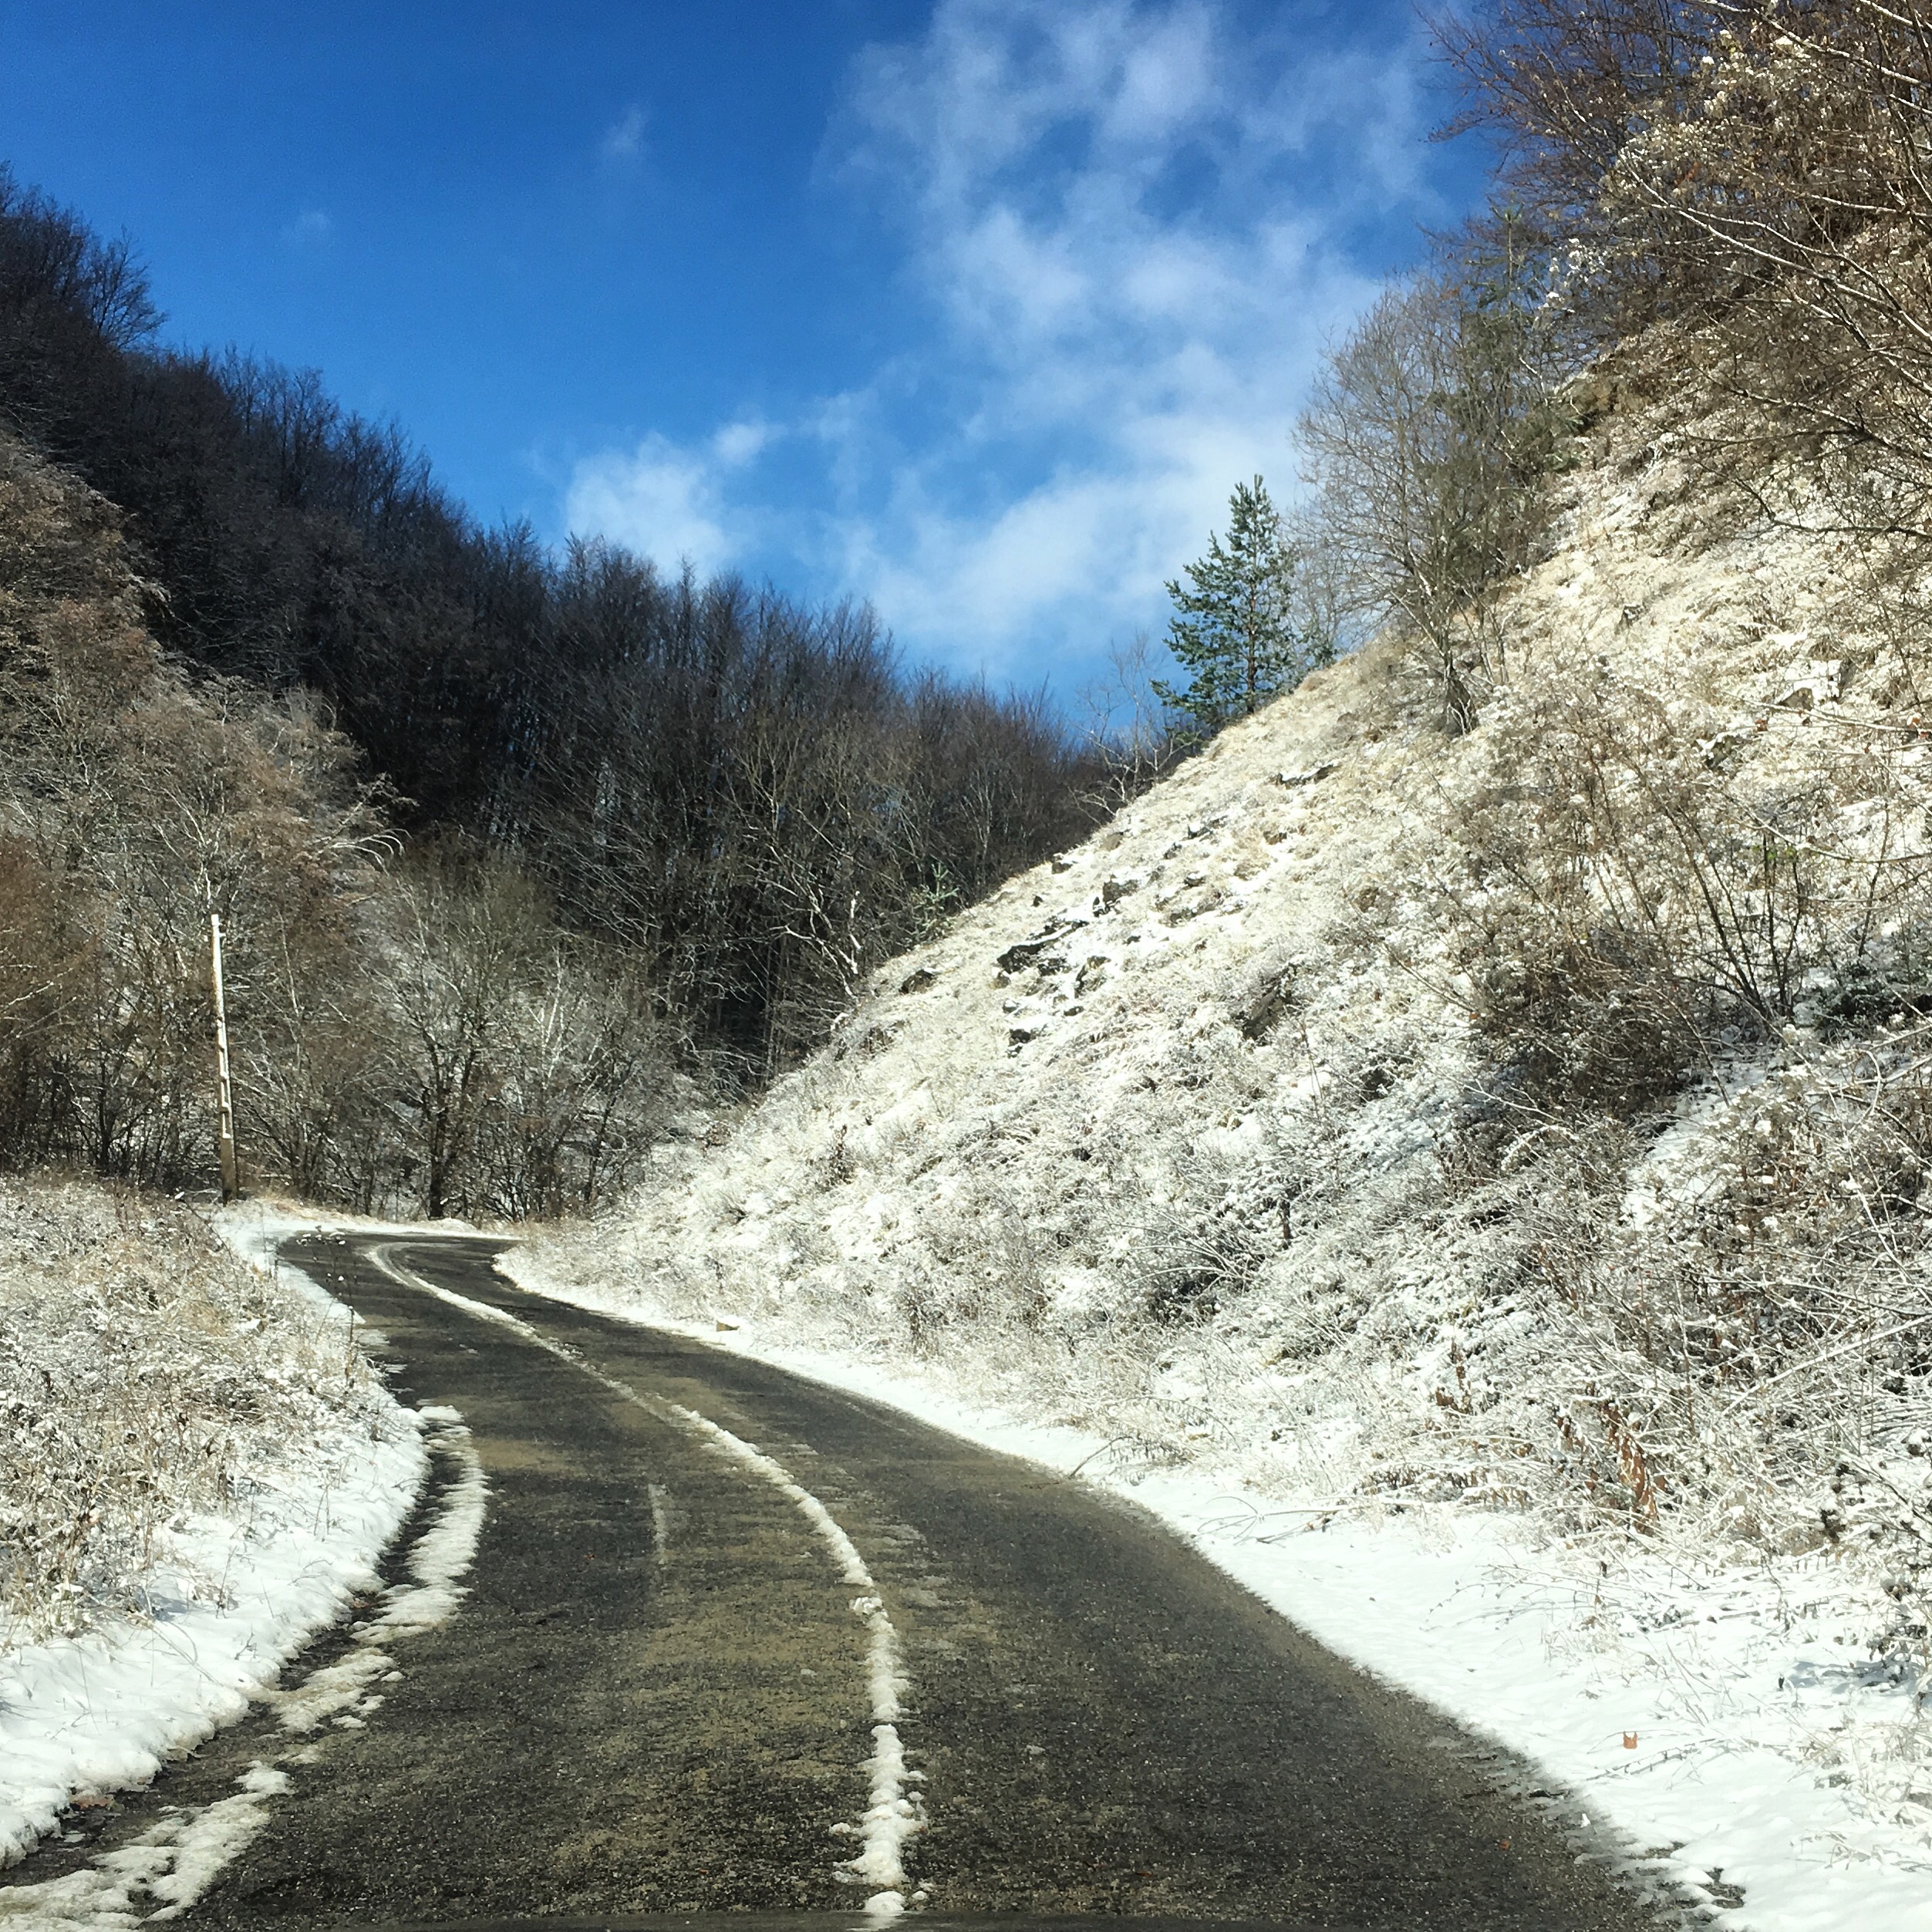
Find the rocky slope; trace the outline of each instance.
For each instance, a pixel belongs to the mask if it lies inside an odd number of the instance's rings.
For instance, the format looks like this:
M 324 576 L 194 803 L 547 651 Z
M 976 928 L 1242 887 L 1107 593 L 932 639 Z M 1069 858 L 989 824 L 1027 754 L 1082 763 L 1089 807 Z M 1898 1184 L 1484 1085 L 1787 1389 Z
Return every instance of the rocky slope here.
M 1817 1545 L 1826 1484 L 1845 1455 L 1893 1461 L 1931 1414 L 1914 1324 L 1930 1307 L 1917 1242 L 1926 762 L 1912 703 L 1912 595 L 1874 546 L 1741 516 L 1711 488 L 1694 439 L 1651 413 L 1610 413 L 1564 477 L 1552 555 L 1509 597 L 1482 723 L 1457 737 L 1398 642 L 1378 642 L 1226 734 L 1089 842 L 1016 881 L 880 976 L 831 1044 L 749 1114 L 668 1155 L 625 1215 L 562 1242 L 545 1265 L 646 1306 L 939 1361 L 985 1391 L 1102 1430 L 1123 1456 L 1202 1459 L 1266 1488 L 1536 1509 L 1563 1526 L 1714 1532 L 1755 1550 Z M 1915 1554 L 1915 1510 L 1840 1495 L 1839 1517 L 1882 1516 L 1888 1562 Z

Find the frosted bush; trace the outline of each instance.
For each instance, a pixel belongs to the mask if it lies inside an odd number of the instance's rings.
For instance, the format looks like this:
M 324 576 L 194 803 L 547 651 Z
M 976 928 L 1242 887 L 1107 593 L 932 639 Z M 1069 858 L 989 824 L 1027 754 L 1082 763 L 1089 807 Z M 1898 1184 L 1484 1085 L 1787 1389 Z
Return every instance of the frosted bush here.
M 194 1213 L 165 1200 L 94 1186 L 0 1181 L 0 1641 L 81 1629 L 106 1617 L 144 1613 L 148 1573 L 184 1519 L 215 1512 L 247 1522 L 252 1497 L 348 1420 L 381 1426 L 376 1386 L 342 1326 L 238 1262 Z

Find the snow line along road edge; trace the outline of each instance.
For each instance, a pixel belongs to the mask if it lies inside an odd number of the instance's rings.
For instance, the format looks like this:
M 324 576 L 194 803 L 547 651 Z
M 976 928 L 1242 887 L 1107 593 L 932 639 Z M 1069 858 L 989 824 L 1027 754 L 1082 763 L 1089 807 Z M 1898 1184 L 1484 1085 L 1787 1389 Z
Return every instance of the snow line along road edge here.
M 268 1801 L 296 1788 L 292 1771 L 315 1755 L 309 1740 L 326 1724 L 358 1728 L 384 1701 L 376 1686 L 400 1676 L 389 1647 L 446 1621 L 464 1595 L 460 1580 L 472 1564 L 485 1519 L 488 1483 L 458 1411 L 433 1405 L 419 1411 L 434 1454 L 453 1466 L 453 1475 L 434 1504 L 434 1516 L 407 1549 L 408 1580 L 386 1589 L 381 1611 L 356 1627 L 348 1653 L 310 1671 L 291 1687 L 265 1691 L 261 1699 L 275 1713 L 285 1741 L 268 1746 L 236 1780 L 234 1794 L 204 1805 L 167 1808 L 139 1836 L 74 1870 L 45 1882 L 0 1889 L 0 1920 L 19 1932 L 123 1932 L 135 1924 L 169 1921 L 186 1913 L 270 1822 Z
M 1640 1657 L 1604 1657 L 1577 1641 L 1580 1613 L 1570 1580 L 1553 1581 L 1535 1542 L 1506 1519 L 1418 1512 L 1380 1521 L 1335 1519 L 1323 1529 L 1296 1534 L 1291 1499 L 1262 1495 L 1197 1471 L 1123 1472 L 1108 1468 L 1106 1438 L 1068 1425 L 1023 1423 L 990 1404 L 963 1401 L 929 1372 L 760 1337 L 757 1324 L 737 1313 L 703 1323 L 659 1314 L 551 1276 L 538 1254 L 513 1245 L 498 1254 L 498 1271 L 526 1291 L 736 1353 L 882 1404 L 970 1441 L 1125 1496 L 1150 1510 L 1217 1567 L 1338 1654 L 1410 1694 L 1576 1796 L 1559 1820 L 1586 1832 L 1613 1860 L 1674 1883 L 1735 1932 L 1861 1932 L 1875 1917 L 1892 1932 L 1932 1932 L 1932 1874 L 1906 1829 L 1863 1812 L 1799 1761 L 1804 1725 L 1829 1721 L 1831 1708 L 1794 1707 L 1789 1751 L 1760 1742 L 1768 1710 L 1775 1716 L 1795 1638 L 1779 1650 L 1759 1619 L 1720 1617 L 1686 1586 L 1687 1616 Z
M 179 1537 L 174 1559 L 156 1570 L 153 1622 L 116 1623 L 82 1634 L 0 1650 L 0 1869 L 17 1863 L 49 1833 L 76 1795 L 98 1795 L 149 1783 L 167 1762 L 239 1718 L 275 1688 L 284 1664 L 318 1632 L 335 1622 L 355 1592 L 376 1586 L 376 1566 L 415 1505 L 429 1465 L 417 1417 L 385 1392 L 394 1427 L 376 1441 L 342 1435 L 332 1460 L 344 1479 L 332 1480 L 305 1458 L 286 1471 L 286 1487 L 255 1497 L 252 1519 L 205 1516 Z M 217 1229 L 245 1262 L 268 1273 L 260 1239 L 238 1239 L 233 1221 L 220 1218 Z M 312 1280 L 285 1266 L 278 1276 L 306 1298 L 349 1314 Z M 199 1602 L 190 1589 L 197 1573 L 221 1579 L 220 1602 Z
M 430 1282 L 393 1256 L 393 1242 L 369 1248 L 368 1259 L 400 1285 L 425 1293 L 475 1318 L 504 1327 L 584 1374 L 619 1398 L 698 1437 L 734 1463 L 772 1486 L 798 1509 L 824 1546 L 841 1581 L 863 1592 L 850 1606 L 868 1632 L 867 1659 L 873 1752 L 867 1764 L 870 1802 L 858 1823 L 835 1827 L 840 1834 L 858 1839 L 859 1851 L 835 1868 L 841 1879 L 872 1886 L 863 1909 L 873 1918 L 896 1918 L 905 1909 L 909 1883 L 904 1866 L 905 1846 L 924 1828 L 923 1803 L 912 1785 L 920 1775 L 908 1769 L 898 1725 L 908 1684 L 898 1636 L 875 1580 L 856 1546 L 820 1499 L 801 1485 L 781 1463 L 694 1409 L 641 1391 L 548 1337 L 513 1313 Z

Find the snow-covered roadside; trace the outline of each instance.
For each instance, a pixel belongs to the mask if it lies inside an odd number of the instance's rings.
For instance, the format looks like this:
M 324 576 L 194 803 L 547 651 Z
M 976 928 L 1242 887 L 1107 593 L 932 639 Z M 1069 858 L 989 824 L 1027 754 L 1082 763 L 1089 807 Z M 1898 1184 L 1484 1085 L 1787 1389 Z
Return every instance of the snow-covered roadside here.
M 14 1863 L 52 1829 L 72 1799 L 148 1782 L 165 1762 L 238 1717 L 276 1684 L 283 1664 L 315 1630 L 337 1620 L 352 1595 L 376 1585 L 376 1563 L 410 1512 L 428 1465 L 420 1418 L 364 1375 L 351 1399 L 310 1405 L 312 1433 L 292 1455 L 269 1444 L 244 1444 L 245 1478 L 221 1507 L 178 1516 L 156 1536 L 151 1559 L 133 1582 L 143 1613 L 105 1613 L 75 1630 L 8 1644 L 0 1630 L 0 1866 Z M 275 1240 L 292 1225 L 257 1211 L 223 1224 L 228 1245 L 265 1275 Z M 285 1266 L 274 1271 L 282 1293 L 304 1298 L 303 1315 L 330 1335 L 343 1312 L 319 1286 Z
M 1876 1678 L 1859 1637 L 1878 1607 L 1853 1601 L 1843 1576 L 1819 1570 L 1808 1592 L 1799 1567 L 1639 1573 L 1640 1555 L 1613 1577 L 1565 1546 L 1539 1546 L 1533 1523 L 1438 1505 L 1337 1516 L 1315 1499 L 1263 1495 L 1199 1469 L 1123 1466 L 1104 1438 L 1075 1428 L 1032 1424 L 963 1398 L 941 1371 L 801 1347 L 733 1315 L 730 1327 L 655 1314 L 633 1296 L 582 1285 L 541 1247 L 518 1246 L 497 1265 L 524 1289 L 631 1320 L 644 1320 L 883 1402 L 976 1442 L 1070 1474 L 1137 1501 L 1262 1600 L 1344 1656 L 1418 1696 L 1500 1748 L 1488 1771 L 1554 1793 L 1557 1815 L 1586 1847 L 1629 1861 L 1709 1905 L 1717 1924 L 1761 1932 L 1837 1932 L 1875 1923 L 1903 1932 L 1932 1931 L 1932 1863 L 1924 1849 L 1932 1793 L 1903 1799 L 1894 1816 L 1876 1809 L 1834 1764 L 1910 1756 L 1901 1741 L 1919 1721 L 1910 1687 Z
M 1694 1873 L 1739 1925 L 1932 1924 L 1932 1028 L 1922 993 L 1932 932 L 1932 750 L 1876 592 L 1890 554 L 1843 535 L 1732 514 L 1679 435 L 1674 400 L 1605 420 L 1553 486 L 1553 548 L 1498 607 L 1508 656 L 1472 728 L 1445 736 L 1438 702 L 1392 632 L 1226 730 L 1084 842 L 1007 882 L 872 976 L 827 1043 L 745 1108 L 684 1124 L 629 1199 L 520 1252 L 518 1273 L 633 1319 L 733 1323 L 732 1340 L 838 1380 L 889 1372 L 876 1391 L 974 1435 L 970 1402 L 1087 1435 L 986 1438 L 1133 1489 L 1299 1622 L 1546 1768 L 1585 1814 Z M 1800 851 L 1859 889 L 1804 886 L 1807 938 L 1756 1019 L 1684 997 L 1721 979 L 1705 915 L 1723 899 L 1752 959 L 1781 919 L 1747 855 Z
M 358 1621 L 344 1653 L 263 1697 L 277 1720 L 272 1729 L 250 1741 L 259 1753 L 234 1780 L 229 1795 L 198 1804 L 164 1806 L 137 1836 L 53 1878 L 0 1889 L 0 1921 L 20 1932 L 125 1932 L 133 1925 L 176 1918 L 194 1905 L 271 1820 L 267 1800 L 290 1792 L 322 1752 L 324 1726 L 359 1729 L 386 1700 L 381 1687 L 403 1676 L 395 1654 L 413 1637 L 447 1620 L 466 1593 L 460 1581 L 471 1564 L 484 1519 L 488 1485 L 460 1415 L 452 1409 L 428 1405 L 417 1416 L 425 1440 L 447 1479 L 427 1522 L 402 1556 L 405 1575 L 383 1591 L 375 1613 Z
M 281 1489 L 256 1495 L 245 1519 L 204 1516 L 175 1538 L 169 1559 L 153 1572 L 153 1618 L 0 1652 L 0 1863 L 13 1863 L 51 1830 L 72 1799 L 148 1783 L 166 1762 L 240 1717 L 277 1683 L 283 1663 L 317 1630 L 337 1620 L 353 1593 L 375 1586 L 375 1562 L 403 1523 L 425 1469 L 425 1454 L 410 1411 L 400 1409 L 395 1432 L 370 1443 L 317 1445 L 319 1453 Z M 212 1577 L 220 1593 L 211 1603 L 199 1600 Z

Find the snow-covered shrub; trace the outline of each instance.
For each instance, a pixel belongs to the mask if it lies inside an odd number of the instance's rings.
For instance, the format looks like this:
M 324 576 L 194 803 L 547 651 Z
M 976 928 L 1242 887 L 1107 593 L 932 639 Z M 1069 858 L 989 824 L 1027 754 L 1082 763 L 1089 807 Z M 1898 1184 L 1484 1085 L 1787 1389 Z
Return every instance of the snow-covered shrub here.
M 1745 756 L 1772 727 L 1768 713 L 1735 724 L 1693 690 L 1613 668 L 1604 658 L 1559 649 L 1528 670 L 1485 737 L 1480 768 L 1449 814 L 1453 861 L 1438 878 L 1454 963 L 1469 976 L 1472 1017 L 1529 1104 L 1578 1104 L 1629 1116 L 1652 1105 L 1741 1041 L 1775 1040 L 1787 1024 L 1866 1023 L 1932 990 L 1932 851 L 1925 829 L 1932 793 L 1920 750 L 1889 727 L 1827 733 Z M 1775 728 L 1786 742 L 1806 729 L 1815 693 L 1803 685 L 1786 694 Z
M 251 1495 L 296 1456 L 312 1465 L 317 1441 L 348 1422 L 378 1429 L 385 1411 L 377 1385 L 342 1325 L 240 1263 L 195 1215 L 161 1199 L 80 1184 L 59 1185 L 0 1181 L 0 1640 L 81 1628 L 109 1615 L 143 1613 L 146 1575 L 183 1519 L 210 1512 L 247 1519 Z

